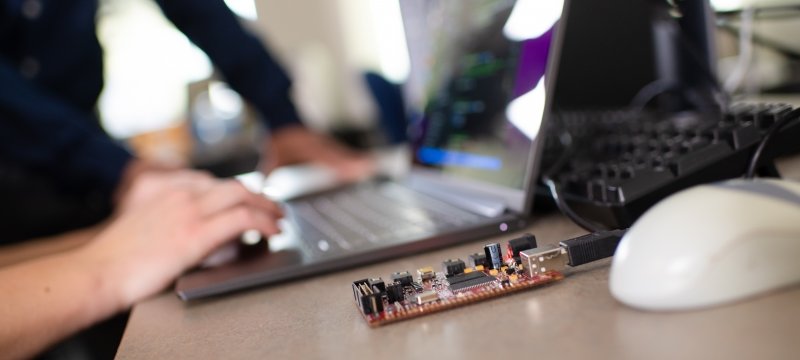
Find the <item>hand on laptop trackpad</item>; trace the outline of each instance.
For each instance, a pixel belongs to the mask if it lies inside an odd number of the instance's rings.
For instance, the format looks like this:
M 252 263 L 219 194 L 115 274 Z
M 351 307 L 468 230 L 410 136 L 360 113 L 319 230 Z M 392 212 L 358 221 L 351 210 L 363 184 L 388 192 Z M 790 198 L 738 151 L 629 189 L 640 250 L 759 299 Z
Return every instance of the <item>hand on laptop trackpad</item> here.
M 284 200 L 314 192 L 330 189 L 342 184 L 338 179 L 334 171 L 327 167 L 310 164 L 302 164 L 283 167 L 274 170 L 264 181 L 264 186 L 263 191 L 269 198 L 277 200 Z
M 301 263 L 302 255 L 295 249 L 284 249 L 261 256 L 255 256 L 239 261 L 230 262 L 211 268 L 198 269 L 180 277 L 176 283 L 176 291 L 183 300 L 244 288 L 240 285 L 236 286 L 237 282 L 254 274 L 260 274 L 287 268 Z
M 265 255 L 270 253 L 267 239 L 258 234 L 257 242 L 247 233 L 240 239 L 236 239 L 214 251 L 200 263 L 200 268 L 207 268 L 216 267 L 239 260 Z

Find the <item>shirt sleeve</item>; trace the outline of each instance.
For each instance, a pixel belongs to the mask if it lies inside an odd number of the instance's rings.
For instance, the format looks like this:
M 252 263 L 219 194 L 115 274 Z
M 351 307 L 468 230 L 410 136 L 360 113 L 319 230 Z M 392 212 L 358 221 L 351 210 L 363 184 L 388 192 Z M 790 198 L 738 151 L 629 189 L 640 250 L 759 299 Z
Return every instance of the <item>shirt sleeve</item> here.
M 167 18 L 194 43 L 204 51 L 221 72 L 230 86 L 257 108 L 270 128 L 274 130 L 283 126 L 300 123 L 299 116 L 295 107 L 291 100 L 289 90 L 292 83 L 285 72 L 263 45 L 259 39 L 244 29 L 237 18 L 222 0 L 156 0 Z
M 0 156 L 8 160 L 57 179 L 61 185 L 77 190 L 99 190 L 111 193 L 116 186 L 124 168 L 132 157 L 130 153 L 105 134 L 92 117 L 51 95 L 19 74 L 17 68 L 4 58 L 0 57 L 0 127 Z

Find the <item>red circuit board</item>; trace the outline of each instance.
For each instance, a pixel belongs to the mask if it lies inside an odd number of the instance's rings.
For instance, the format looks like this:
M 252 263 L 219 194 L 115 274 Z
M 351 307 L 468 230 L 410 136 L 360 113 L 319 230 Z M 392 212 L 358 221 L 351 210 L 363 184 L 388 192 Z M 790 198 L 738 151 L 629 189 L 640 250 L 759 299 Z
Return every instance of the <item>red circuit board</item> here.
M 509 272 L 506 266 L 501 270 L 487 270 L 480 267 L 466 269 L 464 274 L 448 278 L 441 272 L 437 272 L 425 280 L 419 278 L 402 288 L 402 299 L 391 302 L 385 294 L 377 294 L 367 301 L 360 299 L 366 295 L 370 297 L 372 291 L 364 279 L 361 286 L 357 280 L 353 285 L 357 306 L 368 324 L 373 327 L 413 318 L 499 297 L 551 283 L 563 279 L 564 275 L 555 271 L 551 271 L 531 277 L 521 269 L 512 268 Z M 375 304 L 378 300 L 382 304 Z

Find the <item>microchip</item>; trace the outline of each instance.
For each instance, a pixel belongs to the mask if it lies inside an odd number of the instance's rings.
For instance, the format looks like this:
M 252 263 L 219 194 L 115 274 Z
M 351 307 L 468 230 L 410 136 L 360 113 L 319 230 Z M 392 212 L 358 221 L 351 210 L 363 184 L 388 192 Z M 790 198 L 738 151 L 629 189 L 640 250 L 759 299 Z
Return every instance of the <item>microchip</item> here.
M 496 278 L 490 276 L 483 272 L 476 271 L 476 272 L 467 273 L 463 273 L 452 277 L 448 279 L 450 285 L 450 289 L 455 292 L 456 291 L 467 289 L 475 286 L 485 284 L 496 280 Z

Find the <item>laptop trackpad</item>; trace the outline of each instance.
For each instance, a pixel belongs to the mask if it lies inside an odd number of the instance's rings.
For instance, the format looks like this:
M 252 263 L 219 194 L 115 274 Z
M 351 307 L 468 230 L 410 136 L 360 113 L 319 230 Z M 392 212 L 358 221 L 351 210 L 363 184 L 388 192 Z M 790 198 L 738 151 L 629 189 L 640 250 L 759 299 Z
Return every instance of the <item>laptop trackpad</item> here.
M 178 279 L 175 288 L 179 295 L 185 298 L 188 293 L 211 291 L 217 293 L 221 290 L 231 290 L 245 287 L 249 284 L 263 283 L 267 275 L 272 274 L 278 276 L 282 273 L 294 268 L 302 262 L 302 253 L 296 249 L 285 249 L 274 252 L 267 252 L 257 255 L 249 255 L 236 261 L 215 267 L 203 268 L 184 275 Z

